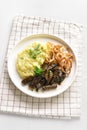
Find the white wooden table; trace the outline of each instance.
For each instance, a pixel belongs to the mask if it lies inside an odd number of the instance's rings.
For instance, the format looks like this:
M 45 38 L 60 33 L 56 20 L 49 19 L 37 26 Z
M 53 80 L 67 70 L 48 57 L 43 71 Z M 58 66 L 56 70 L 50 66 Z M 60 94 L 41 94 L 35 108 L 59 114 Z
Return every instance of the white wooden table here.
M 19 14 L 23 14 L 29 16 L 38 16 L 52 18 L 60 20 L 71 21 L 72 21 L 83 24 L 85 26 L 87 26 L 87 1 L 85 0 L 42 0 L 6 0 L 0 0 L 0 72 L 1 74 L 3 63 L 3 61 L 7 44 L 8 44 L 8 41 L 11 25 L 13 17 Z M 20 116 L 4 114 L 0 113 L 0 130 L 18 130 L 16 129 L 22 130 L 26 129 L 27 130 L 35 130 L 33 129 L 40 130 L 63 130 L 67 129 L 68 130 L 78 129 L 79 130 L 86 130 L 87 128 L 87 84 L 87 40 L 87 35 L 86 37 L 87 30 L 84 34 L 84 50 L 82 55 L 83 57 L 83 65 L 82 84 L 83 84 L 81 90 L 82 94 L 81 117 L 80 119 L 70 120 L 61 120 L 41 119 L 37 119 Z

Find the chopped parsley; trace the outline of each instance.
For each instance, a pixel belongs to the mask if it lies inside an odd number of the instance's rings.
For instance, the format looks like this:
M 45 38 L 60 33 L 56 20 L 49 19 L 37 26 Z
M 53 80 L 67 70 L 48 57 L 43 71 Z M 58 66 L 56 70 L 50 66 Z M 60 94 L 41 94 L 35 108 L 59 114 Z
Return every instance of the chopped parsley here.
M 35 45 L 35 48 L 33 50 L 29 50 L 29 54 L 31 58 L 36 59 L 37 57 L 41 52 L 41 47 L 39 43 L 36 47 Z
M 43 73 L 44 70 L 41 68 L 35 67 L 34 71 L 35 75 L 39 75 Z

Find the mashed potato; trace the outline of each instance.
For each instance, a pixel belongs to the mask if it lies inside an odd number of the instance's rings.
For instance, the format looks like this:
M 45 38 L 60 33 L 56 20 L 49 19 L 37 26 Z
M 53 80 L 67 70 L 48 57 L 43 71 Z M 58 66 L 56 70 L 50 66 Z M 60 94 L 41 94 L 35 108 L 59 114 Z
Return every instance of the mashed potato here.
M 40 68 L 40 67 L 43 63 L 45 61 L 46 57 L 48 57 L 49 54 L 48 53 L 50 48 L 48 44 L 34 43 L 33 44 L 28 46 L 29 47 L 24 48 L 26 49 L 24 50 L 18 54 L 17 59 L 16 65 L 17 71 L 19 74 L 21 78 L 26 78 L 26 77 L 34 75 L 34 68 L 36 67 Z

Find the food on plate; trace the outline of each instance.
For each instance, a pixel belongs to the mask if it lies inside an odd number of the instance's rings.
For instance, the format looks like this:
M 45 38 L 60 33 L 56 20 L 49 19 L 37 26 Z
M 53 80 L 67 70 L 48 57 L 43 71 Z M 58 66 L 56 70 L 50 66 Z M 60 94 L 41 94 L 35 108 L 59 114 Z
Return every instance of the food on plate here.
M 56 87 L 61 84 L 64 79 L 68 76 L 71 71 L 73 60 L 73 55 L 69 49 L 65 47 L 66 46 L 60 44 L 56 44 L 48 42 L 44 44 L 42 43 L 34 42 L 36 43 L 33 43 L 27 47 L 21 52 L 18 55 L 16 65 L 17 71 L 22 79 L 22 84 L 26 85 L 27 84 L 28 84 L 30 89 L 33 90 L 37 90 L 35 91 L 41 90 L 45 91 L 46 90 L 58 88 Z
M 50 48 L 49 44 L 43 45 L 39 43 L 32 43 L 34 44 L 30 45 L 23 50 L 23 51 L 18 54 L 16 66 L 18 72 L 21 78 L 23 78 L 23 79 L 27 77 L 32 75 L 33 77 L 34 73 L 35 67 L 41 68 L 40 67 L 43 63 L 45 60 L 45 58 L 47 58 L 49 54 L 48 54 L 50 49 L 49 46 Z

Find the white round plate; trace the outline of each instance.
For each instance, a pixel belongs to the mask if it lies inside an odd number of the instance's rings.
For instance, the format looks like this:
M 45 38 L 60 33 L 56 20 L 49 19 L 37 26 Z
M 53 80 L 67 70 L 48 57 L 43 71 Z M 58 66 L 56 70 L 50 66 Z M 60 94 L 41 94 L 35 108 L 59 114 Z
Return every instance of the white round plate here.
M 75 54 L 69 45 L 59 38 L 51 35 L 45 34 L 36 34 L 38 35 L 33 35 L 25 38 L 19 42 L 15 48 L 13 49 L 8 58 L 8 72 L 11 79 L 15 86 L 20 90 L 26 94 L 34 97 L 42 98 L 46 98 L 58 95 L 63 92 L 68 88 L 69 88 L 73 81 L 75 77 L 77 68 L 77 62 Z M 55 89 L 47 91 L 42 92 L 38 92 L 32 91 L 29 89 L 27 85 L 26 86 L 22 85 L 21 80 L 22 82 L 22 80 L 16 70 L 16 61 L 18 53 L 19 53 L 27 47 L 28 45 L 33 43 L 34 42 L 41 42 L 39 43 L 43 42 L 41 43 L 45 42 L 45 43 L 47 42 L 58 43 L 63 45 L 67 47 L 72 53 L 74 57 L 74 60 L 71 71 L 68 77 L 66 78 L 65 79 L 61 84 L 62 85 L 57 85 L 59 86 Z

